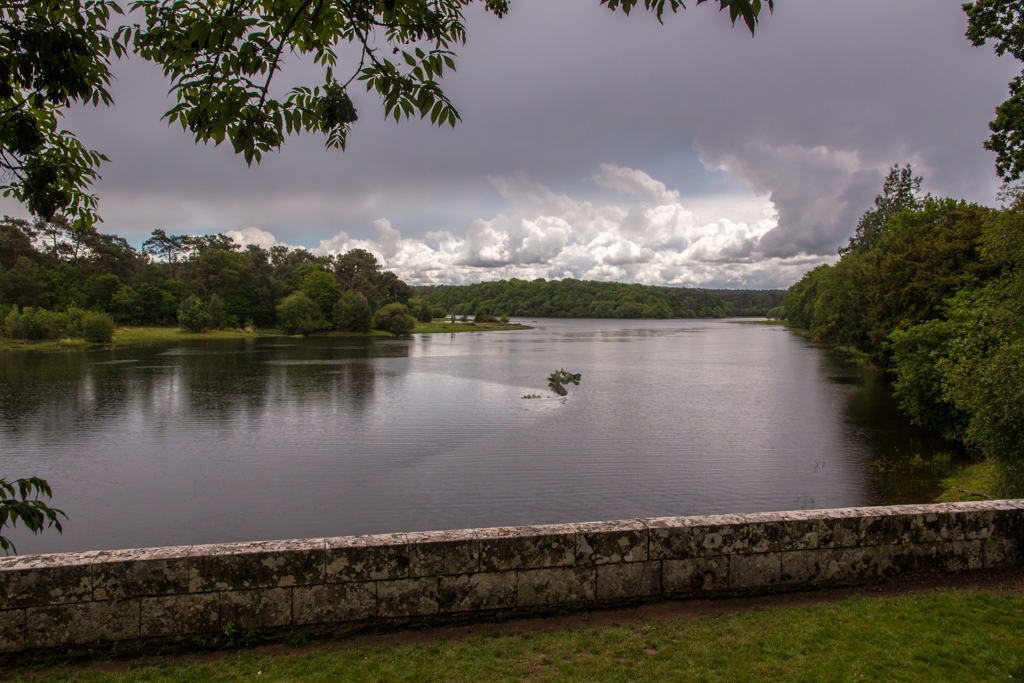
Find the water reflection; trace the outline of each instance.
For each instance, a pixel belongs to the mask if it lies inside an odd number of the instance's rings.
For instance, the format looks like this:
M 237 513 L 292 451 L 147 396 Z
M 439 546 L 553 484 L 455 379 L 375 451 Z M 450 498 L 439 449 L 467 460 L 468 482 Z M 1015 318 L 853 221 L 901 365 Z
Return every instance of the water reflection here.
M 163 545 L 464 527 L 923 501 L 934 496 L 937 479 L 959 460 L 900 417 L 885 381 L 776 326 L 735 321 L 634 321 L 544 320 L 532 331 L 422 336 L 407 339 L 343 338 L 211 340 L 129 349 L 0 354 L 0 451 L 5 476 L 44 475 L 57 491 L 56 503 L 71 515 L 64 536 L 14 537 L 22 552 Z M 559 367 L 584 375 L 563 405 L 546 391 L 546 376 Z M 535 392 L 545 399 L 520 399 Z

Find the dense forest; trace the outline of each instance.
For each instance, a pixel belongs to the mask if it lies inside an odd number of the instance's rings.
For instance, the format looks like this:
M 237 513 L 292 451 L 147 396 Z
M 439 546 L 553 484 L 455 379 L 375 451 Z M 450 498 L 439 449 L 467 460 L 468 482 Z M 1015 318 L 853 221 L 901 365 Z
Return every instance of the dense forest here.
M 317 256 L 304 249 L 242 247 L 225 235 L 193 236 L 169 236 L 159 230 L 137 251 L 122 238 L 93 230 L 74 230 L 60 216 L 51 221 L 26 221 L 5 217 L 0 223 L 0 333 L 9 337 L 35 339 L 82 335 L 81 322 L 88 312 L 101 312 L 112 322 L 125 325 L 177 324 L 194 331 L 225 327 L 277 326 L 290 332 L 307 333 L 328 328 L 366 332 L 375 321 L 384 330 L 389 322 L 408 332 L 421 310 L 415 310 L 411 288 L 393 273 L 382 269 L 372 254 L 358 249 L 339 256 Z
M 843 346 L 861 353 L 890 374 L 902 407 L 917 423 L 996 461 L 1004 495 L 1024 495 L 1024 230 L 1024 187 L 1004 191 L 1005 208 L 993 209 L 953 199 L 919 195 L 920 181 L 907 168 L 893 167 L 873 208 L 864 214 L 837 264 L 817 266 L 789 289 L 779 315 L 822 342 Z
M 415 294 L 431 304 L 460 315 L 486 314 L 531 317 L 596 318 L 714 318 L 730 316 L 762 316 L 782 303 L 785 292 L 781 290 L 708 290 L 566 279 L 557 281 L 512 279 L 464 286 L 432 286 L 414 287 Z

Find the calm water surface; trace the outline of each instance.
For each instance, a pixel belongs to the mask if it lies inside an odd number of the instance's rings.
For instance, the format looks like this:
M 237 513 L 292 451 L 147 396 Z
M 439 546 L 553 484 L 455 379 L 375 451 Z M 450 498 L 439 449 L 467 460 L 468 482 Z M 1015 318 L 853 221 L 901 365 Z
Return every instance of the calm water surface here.
M 22 553 L 154 546 L 713 513 L 781 510 L 931 501 L 939 479 L 959 458 L 920 433 L 900 415 L 884 380 L 778 326 L 743 320 L 627 321 L 542 319 L 529 331 L 423 335 L 405 339 L 285 338 L 184 342 L 150 347 L 43 353 L 0 353 L 0 455 L 3 477 L 43 476 L 55 490 L 54 504 L 69 513 L 64 534 L 10 534 Z M 546 376 L 557 368 L 582 373 L 582 381 L 562 404 L 546 387 Z

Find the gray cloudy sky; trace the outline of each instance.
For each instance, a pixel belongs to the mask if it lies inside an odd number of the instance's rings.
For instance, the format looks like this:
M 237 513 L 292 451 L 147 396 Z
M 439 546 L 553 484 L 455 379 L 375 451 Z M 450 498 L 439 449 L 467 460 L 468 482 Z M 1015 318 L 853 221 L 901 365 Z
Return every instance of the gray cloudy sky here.
M 754 39 L 708 3 L 667 18 L 661 27 L 651 15 L 610 13 L 594 0 L 510 0 L 510 14 L 500 21 L 477 4 L 468 8 L 468 43 L 458 50 L 457 71 L 442 81 L 464 119 L 453 131 L 419 121 L 387 122 L 375 96 L 354 92 L 359 115 L 346 152 L 326 151 L 316 137 L 293 138 L 251 170 L 228 147 L 196 146 L 189 135 L 159 119 L 170 105 L 159 70 L 137 58 L 115 64 L 114 108 L 73 110 L 66 119 L 87 145 L 110 156 L 97 186 L 104 231 L 119 233 L 138 246 L 155 227 L 176 233 L 229 232 L 239 241 L 302 246 L 335 253 L 358 247 L 370 249 L 391 269 L 413 283 L 463 283 L 503 278 L 570 277 L 692 286 L 785 288 L 817 263 L 830 262 L 880 188 L 891 164 L 911 162 L 929 192 L 993 204 L 998 186 L 993 155 L 982 148 L 993 112 L 1021 65 L 965 41 L 966 18 L 958 3 L 929 0 L 779 0 L 774 16 L 765 15 Z M 311 65 L 291 59 L 288 79 L 321 80 Z M 20 206 L 5 202 L 0 210 L 22 216 Z

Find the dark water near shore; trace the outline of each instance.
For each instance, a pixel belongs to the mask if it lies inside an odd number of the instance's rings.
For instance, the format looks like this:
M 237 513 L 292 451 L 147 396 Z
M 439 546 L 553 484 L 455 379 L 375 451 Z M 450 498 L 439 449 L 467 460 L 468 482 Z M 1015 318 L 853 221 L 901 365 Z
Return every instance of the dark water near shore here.
M 11 533 L 20 553 L 34 553 L 712 513 L 782 510 L 931 501 L 940 478 L 959 463 L 959 456 L 912 427 L 899 413 L 885 380 L 778 326 L 743 320 L 538 320 L 530 331 L 423 335 L 408 339 L 286 338 L 186 342 L 151 347 L 44 353 L 0 353 L 0 477 L 43 476 L 55 490 L 54 505 L 68 512 L 64 535 Z M 559 368 L 583 374 L 562 404 L 546 387 L 546 375 Z

